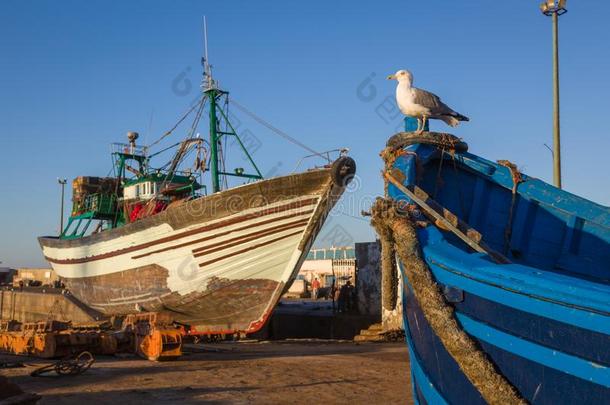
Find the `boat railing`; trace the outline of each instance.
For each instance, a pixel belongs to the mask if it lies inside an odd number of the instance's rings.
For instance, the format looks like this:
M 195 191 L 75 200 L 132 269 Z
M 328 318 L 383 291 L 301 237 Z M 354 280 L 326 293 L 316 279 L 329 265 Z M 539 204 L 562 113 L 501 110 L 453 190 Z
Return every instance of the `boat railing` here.
M 144 146 L 127 144 L 123 143 L 111 143 L 111 151 L 114 155 L 116 153 L 132 155 L 147 156 L 148 152 L 148 147 Z
M 337 158 L 345 155 L 349 152 L 349 148 L 337 148 L 339 149 L 334 149 L 318 153 L 307 155 L 302 157 L 298 162 L 292 173 L 293 174 L 297 172 L 304 161 L 309 159 L 316 158 L 322 159 L 326 161 L 325 166 L 330 164 L 335 160 L 330 157 L 336 153 Z
M 116 209 L 116 197 L 114 194 L 102 193 L 88 194 L 83 200 L 74 206 L 72 216 L 82 215 L 84 213 L 94 213 L 95 216 L 101 215 L 102 216 L 114 216 Z

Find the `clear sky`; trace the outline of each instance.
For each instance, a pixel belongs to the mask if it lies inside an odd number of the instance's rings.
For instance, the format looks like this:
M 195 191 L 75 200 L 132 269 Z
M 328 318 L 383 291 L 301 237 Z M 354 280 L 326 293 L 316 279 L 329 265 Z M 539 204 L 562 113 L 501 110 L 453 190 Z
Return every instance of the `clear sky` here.
M 198 93 L 202 47 L 202 15 L 208 15 L 210 55 L 218 81 L 234 98 L 266 120 L 319 151 L 346 146 L 357 161 L 360 176 L 354 190 L 342 202 L 319 237 L 318 246 L 374 239 L 366 220 L 358 217 L 362 202 L 382 193 L 380 151 L 401 121 L 390 108 L 396 83 L 384 80 L 388 74 L 405 67 L 413 72 L 416 86 L 438 93 L 446 103 L 472 119 L 452 132 L 468 141 L 471 151 L 491 160 L 510 159 L 531 176 L 552 181 L 552 156 L 543 144 L 552 145 L 551 21 L 538 11 L 538 0 L 510 2 L 486 1 L 272 1 L 1 1 L 0 6 L 0 258 L 6 266 L 44 265 L 35 236 L 56 234 L 59 220 L 59 177 L 71 179 L 79 175 L 106 175 L 111 167 L 109 143 L 125 140 L 125 131 L 138 130 L 149 143 L 173 125 Z M 568 1 L 569 12 L 560 18 L 561 99 L 564 188 L 607 206 L 610 202 L 608 117 L 610 113 L 610 27 L 603 11 L 595 8 L 592 2 Z M 254 157 L 263 173 L 284 174 L 293 170 L 299 158 L 307 154 L 236 111 L 239 129 L 252 140 Z M 166 144 L 183 138 L 186 130 L 183 126 Z M 432 129 L 446 130 L 443 123 L 432 123 Z

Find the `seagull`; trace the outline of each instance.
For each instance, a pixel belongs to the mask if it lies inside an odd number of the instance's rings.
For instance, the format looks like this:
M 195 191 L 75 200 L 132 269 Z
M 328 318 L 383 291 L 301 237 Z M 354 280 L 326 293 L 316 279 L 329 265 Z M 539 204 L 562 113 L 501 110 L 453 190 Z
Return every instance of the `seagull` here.
M 417 119 L 418 123 L 417 134 L 421 134 L 425 128 L 426 120 L 430 118 L 439 119 L 453 127 L 457 126 L 460 121 L 469 121 L 469 118 L 456 112 L 441 101 L 439 97 L 432 93 L 412 86 L 413 80 L 413 75 L 408 70 L 400 70 L 393 74 L 388 76 L 387 80 L 397 80 L 398 84 L 396 90 L 396 98 L 399 109 L 403 114 Z

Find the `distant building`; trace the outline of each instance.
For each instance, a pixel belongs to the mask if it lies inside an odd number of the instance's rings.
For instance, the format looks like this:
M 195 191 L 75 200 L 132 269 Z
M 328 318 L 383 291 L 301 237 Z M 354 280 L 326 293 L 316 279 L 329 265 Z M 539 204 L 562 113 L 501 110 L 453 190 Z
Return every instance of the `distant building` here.
M 301 267 L 295 281 L 288 292 L 284 297 L 308 297 L 311 293 L 311 284 L 316 277 L 320 281 L 321 291 L 320 297 L 330 298 L 330 289 L 335 281 L 335 287 L 339 288 L 349 280 L 355 285 L 355 281 L 357 277 L 355 250 L 353 246 L 346 247 L 334 247 L 318 249 L 311 249 Z
M 321 287 L 331 287 L 334 279 L 336 288 L 342 287 L 349 279 L 354 285 L 357 277 L 356 259 L 354 246 L 347 247 L 333 247 L 321 249 L 311 249 L 298 274 L 309 283 L 310 283 L 317 277 L 321 284 Z
M 51 285 L 60 278 L 57 275 L 52 269 L 48 268 L 17 268 L 13 276 L 13 286 L 18 286 L 20 281 L 23 281 L 26 286 L 30 284 L 47 285 Z
M 13 274 L 15 273 L 15 270 L 11 268 L 7 267 L 0 267 L 0 285 L 4 284 L 8 284 L 12 283 Z

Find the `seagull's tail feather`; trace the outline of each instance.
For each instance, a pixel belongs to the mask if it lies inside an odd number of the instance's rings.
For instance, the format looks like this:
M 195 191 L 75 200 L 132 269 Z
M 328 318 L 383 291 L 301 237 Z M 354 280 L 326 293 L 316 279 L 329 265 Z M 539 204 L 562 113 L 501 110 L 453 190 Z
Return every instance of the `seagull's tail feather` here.
M 469 121 L 469 118 L 463 115 L 456 112 L 454 112 L 451 114 L 450 115 L 455 118 L 459 121 Z
M 460 121 L 469 121 L 469 118 L 463 115 L 453 111 L 449 114 L 438 117 L 440 119 L 452 127 L 454 127 L 458 125 Z
M 445 116 L 440 116 L 439 119 L 443 121 L 448 125 L 452 127 L 454 127 L 458 125 L 460 121 L 460 120 L 450 115 L 443 115 Z

